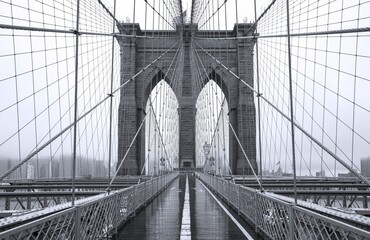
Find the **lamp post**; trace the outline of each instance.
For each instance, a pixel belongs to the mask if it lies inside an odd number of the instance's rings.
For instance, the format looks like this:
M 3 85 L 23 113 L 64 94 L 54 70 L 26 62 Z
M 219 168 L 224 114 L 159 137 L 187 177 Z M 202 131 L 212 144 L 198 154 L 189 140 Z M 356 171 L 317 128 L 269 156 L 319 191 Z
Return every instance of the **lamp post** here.
M 166 158 L 162 157 L 160 159 L 160 174 L 161 176 L 163 172 L 163 168 L 165 165 L 165 159 Z
M 209 159 L 209 161 L 211 169 L 211 174 L 214 175 L 215 175 L 215 170 L 214 169 L 215 163 L 215 159 L 212 155 Z
M 206 158 L 205 163 L 204 167 L 205 166 L 206 166 L 208 158 L 209 153 L 210 151 L 211 145 L 207 143 L 207 140 L 203 146 L 203 150 Z

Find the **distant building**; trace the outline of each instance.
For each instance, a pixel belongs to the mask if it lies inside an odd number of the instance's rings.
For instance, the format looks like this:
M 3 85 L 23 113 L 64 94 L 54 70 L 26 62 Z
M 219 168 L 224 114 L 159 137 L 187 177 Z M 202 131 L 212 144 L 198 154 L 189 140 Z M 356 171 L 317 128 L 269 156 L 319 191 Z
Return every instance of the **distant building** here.
M 35 167 L 32 163 L 28 163 L 27 166 L 27 171 L 26 178 L 29 179 L 34 179 L 35 177 Z
M 366 177 L 370 177 L 370 157 L 365 157 L 367 158 L 362 158 L 361 161 L 361 171 L 362 175 Z
M 325 170 L 320 170 L 322 171 L 316 172 L 316 177 L 325 177 L 326 175 L 325 174 Z
M 353 177 L 355 175 L 353 173 L 349 172 L 347 173 L 338 173 L 338 177 L 341 178 Z
M 269 176 L 270 175 L 270 171 L 265 169 L 266 170 L 262 170 L 262 175 L 265 176 Z
M 280 166 L 279 167 L 274 174 L 274 176 L 282 176 L 283 174 L 283 172 Z
M 56 178 L 60 177 L 60 166 L 59 159 L 53 159 L 53 161 L 51 163 L 52 177 Z
M 72 158 L 66 155 L 65 156 L 53 157 L 52 159 L 45 157 L 36 157 L 31 159 L 25 164 L 9 175 L 6 179 L 16 179 L 21 178 L 25 179 L 50 178 L 72 178 Z M 108 173 L 108 163 L 102 160 L 90 159 L 78 156 L 76 158 L 76 177 L 85 177 L 92 178 L 107 177 Z M 18 164 L 19 160 L 18 159 L 0 158 L 0 174 L 3 174 L 17 164 Z M 113 173 L 116 169 L 112 164 L 111 173 Z

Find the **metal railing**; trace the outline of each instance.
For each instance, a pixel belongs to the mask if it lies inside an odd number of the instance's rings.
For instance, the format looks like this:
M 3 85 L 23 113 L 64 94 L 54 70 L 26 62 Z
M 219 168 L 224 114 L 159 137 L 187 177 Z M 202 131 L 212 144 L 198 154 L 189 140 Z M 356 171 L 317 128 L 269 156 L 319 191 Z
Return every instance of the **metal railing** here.
M 220 195 L 226 202 L 234 207 L 241 214 L 254 224 L 256 232 L 262 232 L 272 239 L 364 239 L 370 239 L 370 232 L 333 218 L 324 215 L 294 204 L 290 202 L 286 202 L 252 188 L 245 187 L 223 179 L 203 173 L 197 173 L 197 176 L 211 189 Z
M 94 199 L 80 204 L 76 200 L 76 205 L 49 215 L 12 228 L 0 233 L 0 239 L 101 239 L 113 233 L 119 225 L 149 200 L 154 197 L 162 190 L 170 184 L 178 175 L 177 172 L 157 177 L 137 185 L 124 189 L 112 192 L 109 194 L 101 194 L 100 197 L 94 197 Z

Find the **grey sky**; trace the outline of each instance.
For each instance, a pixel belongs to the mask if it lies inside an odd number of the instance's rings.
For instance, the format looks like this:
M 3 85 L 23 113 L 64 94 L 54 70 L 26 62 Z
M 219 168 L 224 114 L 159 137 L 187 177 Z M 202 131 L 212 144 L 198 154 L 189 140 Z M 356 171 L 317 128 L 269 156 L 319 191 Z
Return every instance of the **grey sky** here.
M 353 160 L 354 164 L 359 166 L 359 159 L 370 155 L 370 98 L 368 93 L 370 88 L 370 49 L 368 32 L 363 33 L 337 34 L 328 36 L 292 37 L 292 71 L 295 112 L 296 121 L 327 147 L 349 163 Z M 36 142 L 43 143 L 71 123 L 73 115 L 74 56 L 74 37 L 70 34 L 33 32 L 18 30 L 14 31 L 16 37 L 12 38 L 13 30 L 0 28 L 0 35 L 0 127 L 0 157 L 23 158 L 36 147 Z M 366 1 L 348 1 L 327 1 L 305 1 L 291 3 L 292 32 L 297 33 L 347 29 L 370 26 L 370 3 Z M 82 56 L 80 60 L 79 113 L 81 114 L 92 107 L 110 91 L 111 37 L 100 37 L 82 36 L 80 39 Z M 286 38 L 259 38 L 259 64 L 262 94 L 285 113 L 289 113 L 287 57 Z M 75 28 L 75 14 L 72 2 L 65 6 L 66 15 L 59 9 L 63 9 L 59 1 L 45 1 L 50 5 L 43 8 L 37 1 L 30 1 L 32 11 L 28 12 L 22 1 L 13 2 L 13 9 L 6 0 L 0 3 L 0 23 L 67 30 Z M 275 170 L 278 161 L 290 172 L 291 159 L 288 124 L 273 109 L 262 103 L 263 165 Z M 107 158 L 107 148 L 106 143 L 109 126 L 107 120 L 109 105 L 104 103 L 92 115 L 81 122 L 79 135 L 82 140 L 79 146 L 79 154 L 94 158 Z M 296 135 L 297 152 L 299 169 L 303 168 L 302 174 L 307 174 L 306 165 L 311 165 L 313 173 L 321 168 L 334 171 L 334 160 L 325 154 L 298 131 Z M 220 13 L 220 29 L 224 29 L 227 21 L 227 29 L 232 29 L 235 22 L 254 21 L 253 0 L 228 0 L 226 15 L 224 8 Z M 99 7 L 97 2 L 83 1 L 82 30 L 88 31 L 111 32 L 112 26 L 108 15 Z M 262 35 L 268 35 L 287 32 L 284 8 L 285 1 L 279 0 L 258 25 L 258 32 Z M 145 1 L 136 0 L 135 21 L 140 23 L 142 29 L 149 29 L 158 28 L 158 16 L 152 12 L 149 7 L 145 18 Z M 56 157 L 62 153 L 71 154 L 71 136 L 68 132 L 40 154 L 44 156 Z M 117 0 L 117 15 L 119 19 L 133 21 L 134 17 L 133 6 L 134 0 Z M 114 70 L 115 88 L 119 83 L 119 50 L 117 43 L 114 55 Z M 261 13 L 270 1 L 262 2 L 258 0 L 257 15 Z M 218 20 L 213 20 L 202 29 L 218 28 Z M 183 11 L 188 5 L 188 17 L 190 14 L 190 1 L 183 1 Z M 159 28 L 170 29 L 165 23 L 160 21 Z M 114 99 L 114 109 L 118 109 L 119 97 Z M 345 171 L 337 165 L 337 172 Z M 90 9 L 98 9 L 98 15 Z M 109 5 L 113 6 L 113 1 L 109 0 Z M 154 0 L 147 1 L 154 5 Z M 21 127 L 21 134 L 16 133 Z M 324 165 L 319 159 L 324 158 Z M 114 125 L 116 131 L 117 121 Z

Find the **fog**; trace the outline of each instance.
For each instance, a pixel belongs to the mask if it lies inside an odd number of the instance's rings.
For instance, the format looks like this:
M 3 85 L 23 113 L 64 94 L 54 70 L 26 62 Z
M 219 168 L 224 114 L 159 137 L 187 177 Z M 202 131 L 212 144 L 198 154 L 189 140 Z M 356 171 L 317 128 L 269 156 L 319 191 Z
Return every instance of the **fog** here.
M 370 27 L 370 3 L 366 1 L 293 1 L 290 7 L 291 33 L 296 35 L 291 37 L 291 66 L 292 72 L 294 121 L 327 148 L 359 171 L 360 159 L 370 155 L 370 97 L 368 93 L 370 88 L 370 37 L 367 31 L 357 33 L 356 29 Z M 73 122 L 74 113 L 75 59 L 75 35 L 70 33 L 16 30 L 0 27 L 0 159 L 20 161 L 35 149 L 45 143 Z M 285 1 L 278 0 L 261 19 L 257 27 L 258 37 L 258 59 L 256 44 L 254 48 L 254 88 L 259 78 L 260 91 L 266 99 L 288 116 L 290 107 L 288 48 L 287 37 L 275 36 L 287 34 Z M 117 89 L 120 83 L 120 49 L 116 40 L 112 49 L 112 36 L 79 35 L 78 96 L 78 116 L 91 109 L 109 94 L 112 88 Z M 76 28 L 76 6 L 74 1 L 46 1 L 42 4 L 33 0 L 27 2 L 18 1 L 1 1 L 0 6 L 0 24 L 68 31 Z M 261 99 L 260 130 L 262 139 L 262 169 L 272 171 L 280 167 L 286 172 L 292 172 L 291 134 L 290 123 L 265 101 Z M 110 103 L 108 99 L 78 124 L 78 155 L 85 159 L 104 160 L 107 167 L 110 121 Z M 324 170 L 329 176 L 348 171 L 296 128 L 295 139 L 297 170 L 300 175 L 314 175 L 318 171 Z M 139 22 L 142 30 L 158 29 L 171 30 L 172 17 L 161 1 L 147 1 L 160 12 L 165 21 L 142 0 L 117 1 L 116 15 L 121 22 Z M 203 30 L 218 29 L 233 29 L 235 22 L 254 22 L 254 1 L 231 0 L 213 16 L 218 1 L 211 1 L 203 15 L 199 12 L 198 27 Z M 106 33 L 112 32 L 114 22 L 97 1 L 81 1 L 80 31 Z M 43 158 L 54 159 L 69 158 L 72 152 L 73 133 L 71 128 L 37 155 L 34 159 Z M 112 167 L 117 161 L 118 121 L 117 111 L 120 99 L 117 93 L 113 99 L 113 124 Z M 183 1 L 182 8 L 190 22 L 191 1 Z M 271 1 L 258 1 L 257 17 L 265 10 Z M 328 34 L 296 36 L 300 34 L 323 32 Z M 105 1 L 109 9 L 113 10 L 113 1 Z M 113 68 L 113 87 L 110 81 Z M 345 33 L 334 33 L 345 30 L 352 30 Z

